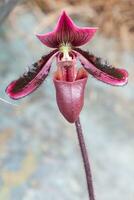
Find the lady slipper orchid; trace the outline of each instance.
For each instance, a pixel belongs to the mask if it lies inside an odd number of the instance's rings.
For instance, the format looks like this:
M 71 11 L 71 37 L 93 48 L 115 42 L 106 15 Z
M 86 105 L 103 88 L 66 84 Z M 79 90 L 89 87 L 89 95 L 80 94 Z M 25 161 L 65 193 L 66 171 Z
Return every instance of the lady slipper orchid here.
M 44 56 L 36 63 L 34 63 L 32 68 L 20 78 L 10 83 L 6 90 L 7 94 L 13 99 L 19 99 L 28 95 L 37 89 L 45 79 L 48 75 L 51 67 L 51 63 L 55 57 L 57 68 L 53 76 L 53 79 L 56 91 L 56 97 L 58 106 L 60 111 L 67 120 L 71 123 L 75 123 L 77 133 L 82 156 L 84 164 L 88 190 L 89 198 L 91 200 L 95 200 L 95 198 L 92 180 L 90 165 L 81 126 L 79 118 L 79 115 L 82 109 L 84 101 L 84 93 L 86 84 L 88 77 L 88 73 L 97 79 L 105 83 L 116 86 L 122 86 L 126 84 L 128 80 L 128 72 L 124 69 L 115 68 L 111 65 L 104 61 L 99 57 L 97 57 L 79 48 L 78 47 L 83 45 L 90 41 L 93 36 L 97 30 L 97 28 L 89 27 L 81 28 L 75 25 L 69 16 L 63 11 L 55 28 L 54 31 L 46 34 L 38 35 L 37 36 L 42 43 L 51 48 L 55 49 L 48 54 Z M 79 68 L 77 67 L 77 63 L 78 59 L 83 67 Z
M 42 57 L 38 62 L 33 64 L 31 69 L 20 78 L 10 83 L 6 90 L 7 94 L 13 99 L 17 100 L 28 95 L 37 89 L 45 79 L 48 75 L 50 70 L 53 59 L 56 57 L 57 69 L 53 77 L 54 84 L 56 89 L 56 97 L 58 106 L 60 110 L 63 115 L 68 121 L 72 123 L 76 121 L 80 113 L 83 106 L 84 98 L 84 91 L 88 76 L 88 73 L 97 79 L 108 84 L 117 86 L 121 86 L 126 84 L 128 79 L 128 75 L 127 71 L 123 69 L 115 68 L 111 65 L 104 61 L 100 58 L 93 55 L 77 47 L 84 45 L 89 42 L 97 31 L 97 27 L 87 27 L 81 28 L 75 25 L 71 18 L 67 14 L 65 11 L 63 11 L 55 28 L 54 31 L 44 34 L 38 34 L 37 36 L 42 43 L 47 46 L 55 49 L 48 54 Z M 79 60 L 83 67 L 79 69 L 77 67 L 77 61 Z

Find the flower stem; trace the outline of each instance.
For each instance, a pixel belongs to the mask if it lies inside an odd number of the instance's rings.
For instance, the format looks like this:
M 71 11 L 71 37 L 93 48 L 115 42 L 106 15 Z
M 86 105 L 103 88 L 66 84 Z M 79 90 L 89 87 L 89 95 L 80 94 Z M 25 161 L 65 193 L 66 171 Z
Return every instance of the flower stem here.
M 90 200 L 95 200 L 93 185 L 92 178 L 91 170 L 89 161 L 88 156 L 88 155 L 85 143 L 84 138 L 82 131 L 81 122 L 80 124 L 80 119 L 78 118 L 75 123 L 77 134 L 79 142 L 80 147 L 83 160 L 85 171 L 87 183 L 87 185 L 89 197 Z

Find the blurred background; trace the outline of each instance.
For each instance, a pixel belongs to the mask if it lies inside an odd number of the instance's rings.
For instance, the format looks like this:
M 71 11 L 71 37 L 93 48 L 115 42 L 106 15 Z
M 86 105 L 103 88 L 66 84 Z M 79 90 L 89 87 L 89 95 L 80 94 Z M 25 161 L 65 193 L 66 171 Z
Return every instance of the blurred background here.
M 52 30 L 62 10 L 65 9 L 78 26 L 99 26 L 99 31 L 88 45 L 81 47 L 94 53 L 98 56 L 103 57 L 116 66 L 124 68 L 129 71 L 129 81 L 127 85 L 123 87 L 114 87 L 101 83 L 90 76 L 87 85 L 85 97 L 85 104 L 81 116 L 82 123 L 86 142 L 91 162 L 95 191 L 97 200 L 134 200 L 134 94 L 134 0 L 59 0 L 0 0 L 0 97 L 10 102 L 11 105 L 0 101 L 0 200 L 51 200 L 55 199 L 62 200 L 87 200 L 88 198 L 83 166 L 74 125 L 67 122 L 60 113 L 56 104 L 55 97 L 55 92 L 51 74 L 38 90 L 29 96 L 19 101 L 14 101 L 8 98 L 5 93 L 6 86 L 13 80 L 19 77 L 30 65 L 36 61 L 43 55 L 50 51 L 47 47 L 43 46 L 35 36 L 35 33 L 44 33 Z

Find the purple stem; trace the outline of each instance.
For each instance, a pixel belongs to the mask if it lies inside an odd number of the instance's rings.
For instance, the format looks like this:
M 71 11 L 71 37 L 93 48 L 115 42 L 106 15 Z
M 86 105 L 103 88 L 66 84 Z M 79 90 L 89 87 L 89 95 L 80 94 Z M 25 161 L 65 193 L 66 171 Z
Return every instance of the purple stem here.
M 87 185 L 89 197 L 90 200 L 95 200 L 93 185 L 92 178 L 91 170 L 89 161 L 88 156 L 87 149 L 86 151 L 86 146 L 84 141 L 84 137 L 82 131 L 81 122 L 80 124 L 80 119 L 78 118 L 75 123 L 77 134 L 79 142 L 80 147 L 83 160 L 85 171 L 87 183 Z

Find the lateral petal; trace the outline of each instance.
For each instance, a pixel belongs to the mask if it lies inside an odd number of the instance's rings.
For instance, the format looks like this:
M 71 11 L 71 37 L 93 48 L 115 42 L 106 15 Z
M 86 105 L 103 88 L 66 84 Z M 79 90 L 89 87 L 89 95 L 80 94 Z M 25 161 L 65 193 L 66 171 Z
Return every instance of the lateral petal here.
M 52 60 L 56 55 L 58 50 L 55 50 L 53 51 L 47 55 L 43 56 L 42 57 L 39 61 L 33 64 L 31 69 L 28 72 L 23 74 L 23 76 L 16 80 L 15 80 L 9 84 L 7 88 L 6 87 L 6 92 L 10 97 L 11 98 L 16 100 L 24 97 L 28 95 L 37 89 L 45 79 L 47 77 L 50 70 Z
M 88 53 L 88 52 L 82 50 L 78 48 L 76 48 L 74 49 L 81 63 L 86 70 L 97 79 L 105 83 L 115 86 L 122 86 L 126 84 L 127 84 L 128 80 L 128 72 L 124 69 L 116 68 L 111 65 L 110 65 L 105 61 L 104 61 L 100 58 Z

